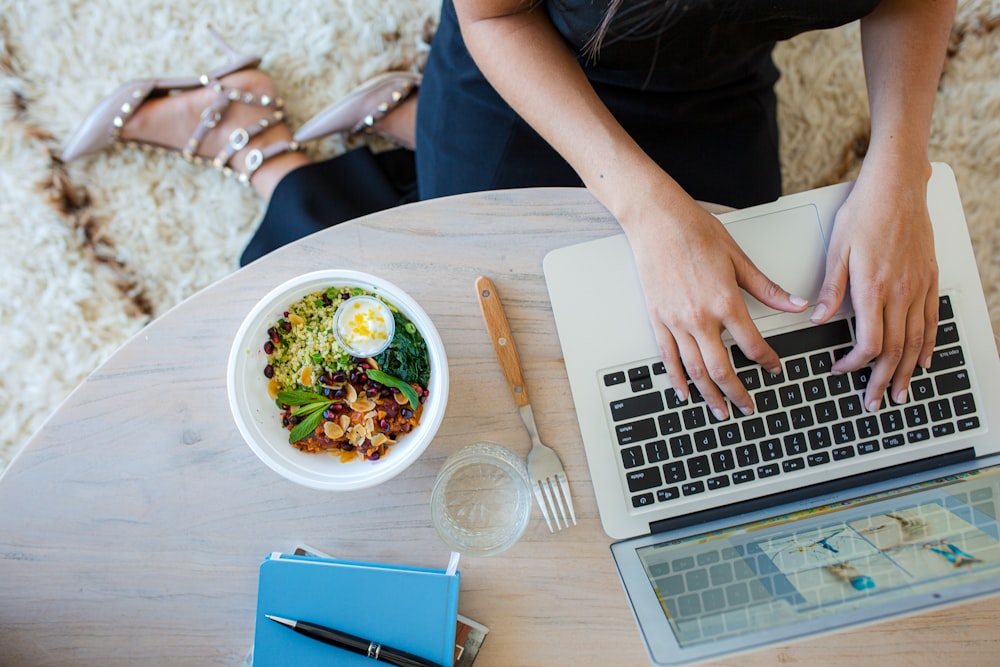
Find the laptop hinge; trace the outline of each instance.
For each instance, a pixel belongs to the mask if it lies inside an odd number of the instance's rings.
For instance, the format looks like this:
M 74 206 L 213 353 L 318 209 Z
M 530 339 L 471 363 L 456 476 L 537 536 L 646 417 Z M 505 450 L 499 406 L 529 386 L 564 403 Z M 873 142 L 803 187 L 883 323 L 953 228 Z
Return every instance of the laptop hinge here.
M 795 489 L 672 518 L 660 520 L 649 524 L 651 533 L 656 533 L 684 528 L 721 519 L 728 519 L 742 514 L 775 508 L 781 505 L 832 494 L 850 488 L 859 488 L 865 485 L 885 481 L 890 478 L 898 478 L 968 461 L 975 458 L 975 449 L 970 447 L 941 455 L 819 483 Z

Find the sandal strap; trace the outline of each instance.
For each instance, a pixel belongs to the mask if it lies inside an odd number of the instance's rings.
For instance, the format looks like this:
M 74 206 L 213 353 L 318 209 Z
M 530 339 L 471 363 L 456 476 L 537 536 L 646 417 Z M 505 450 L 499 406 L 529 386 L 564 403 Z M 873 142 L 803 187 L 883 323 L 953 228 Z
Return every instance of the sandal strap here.
M 268 95 L 258 95 L 237 89 L 224 86 L 217 80 L 209 80 L 203 76 L 203 82 L 206 87 L 211 87 L 215 93 L 212 103 L 202 111 L 199 122 L 181 152 L 183 157 L 190 161 L 195 159 L 198 150 L 206 134 L 217 126 L 232 103 L 237 102 L 275 110 L 270 119 L 262 119 L 266 124 L 247 137 L 247 141 L 272 123 L 281 122 L 284 118 L 284 101 L 279 97 L 272 97 Z M 223 167 L 233 153 L 231 153 L 223 161 Z M 235 138 L 231 134 L 230 146 Z
M 235 129 L 229 136 L 227 143 L 213 159 L 212 164 L 217 168 L 221 169 L 227 166 L 229 162 L 236 153 L 246 147 L 250 140 L 274 124 L 284 121 L 284 111 L 276 110 L 267 117 L 261 119 L 248 127 Z
M 255 172 L 267 161 L 285 153 L 299 150 L 299 143 L 295 141 L 281 140 L 272 143 L 260 149 L 254 148 L 245 155 L 244 164 L 245 172 L 238 174 L 237 179 L 248 185 Z

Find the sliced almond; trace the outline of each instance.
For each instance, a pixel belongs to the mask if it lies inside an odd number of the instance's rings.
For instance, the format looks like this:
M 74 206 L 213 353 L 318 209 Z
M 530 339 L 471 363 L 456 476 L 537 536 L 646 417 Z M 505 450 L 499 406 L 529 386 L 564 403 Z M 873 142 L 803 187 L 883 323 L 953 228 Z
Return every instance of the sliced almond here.
M 376 406 L 375 402 L 365 398 L 360 398 L 350 403 L 351 409 L 361 413 L 366 413 L 374 410 Z
M 345 387 L 345 398 L 349 405 L 353 403 L 359 398 L 357 392 L 355 388 L 352 384 L 348 383 Z
M 272 400 L 276 399 L 279 391 L 279 382 L 274 378 L 270 378 L 268 384 L 268 392 L 269 396 Z
M 307 387 L 312 387 L 312 382 L 313 370 L 311 365 L 307 365 L 302 368 L 300 375 L 300 380 L 301 384 Z
M 290 323 L 295 326 L 300 326 L 305 324 L 305 319 L 295 313 L 290 313 L 288 318 Z
M 324 434 L 329 438 L 335 440 L 341 438 L 344 434 L 344 429 L 339 424 L 330 421 L 326 421 L 323 426 Z

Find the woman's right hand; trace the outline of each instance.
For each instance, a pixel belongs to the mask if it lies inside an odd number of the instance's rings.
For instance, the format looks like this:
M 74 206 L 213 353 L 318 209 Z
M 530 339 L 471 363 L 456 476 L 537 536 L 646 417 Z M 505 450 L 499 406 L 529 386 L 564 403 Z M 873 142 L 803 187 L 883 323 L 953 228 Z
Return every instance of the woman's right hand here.
M 636 219 L 620 220 L 631 245 L 645 294 L 649 315 L 670 382 L 681 399 L 687 399 L 688 387 L 685 372 L 703 396 L 718 420 L 730 416 L 726 398 L 744 414 L 753 413 L 754 405 L 744 385 L 737 376 L 722 338 L 723 331 L 727 330 L 745 355 L 773 373 L 781 373 L 781 364 L 777 355 L 760 334 L 748 312 L 740 288 L 771 308 L 788 312 L 802 312 L 808 305 L 804 299 L 791 295 L 761 272 L 738 246 L 719 220 L 687 195 L 671 198 L 670 207 L 653 205 L 638 212 L 633 209 Z

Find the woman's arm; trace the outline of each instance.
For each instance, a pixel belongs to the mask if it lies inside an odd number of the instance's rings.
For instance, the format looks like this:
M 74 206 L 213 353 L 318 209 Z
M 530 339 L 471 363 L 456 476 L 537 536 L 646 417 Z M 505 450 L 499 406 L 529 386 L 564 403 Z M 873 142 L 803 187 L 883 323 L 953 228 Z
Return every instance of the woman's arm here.
M 917 365 L 928 367 L 936 335 L 938 304 L 938 272 L 934 251 L 934 239 L 926 204 L 926 186 L 931 171 L 927 154 L 933 106 L 955 8 L 955 0 L 885 0 L 860 24 L 871 119 L 871 142 L 857 182 L 838 215 L 829 252 L 825 281 L 813 319 L 824 322 L 839 308 L 848 288 L 858 323 L 858 344 L 852 352 L 834 365 L 835 372 L 853 371 L 875 360 L 864 402 L 870 410 L 875 410 L 887 386 L 894 401 L 903 402 L 912 372 Z
M 591 192 L 618 219 L 633 249 L 653 327 L 672 386 L 686 398 L 685 369 L 720 419 L 729 413 L 724 394 L 744 413 L 753 412 L 753 403 L 733 369 L 720 335 L 727 328 L 746 355 L 772 371 L 780 368 L 778 357 L 762 338 L 748 315 L 739 286 L 773 308 L 800 312 L 807 305 L 766 278 L 743 253 L 716 218 L 708 214 L 644 153 L 614 118 L 597 95 L 574 56 L 541 7 L 529 0 L 454 0 L 464 40 L 478 66 L 497 91 L 571 165 Z

